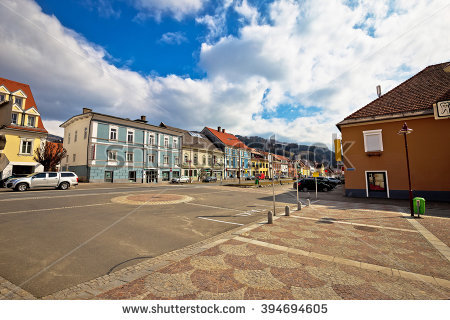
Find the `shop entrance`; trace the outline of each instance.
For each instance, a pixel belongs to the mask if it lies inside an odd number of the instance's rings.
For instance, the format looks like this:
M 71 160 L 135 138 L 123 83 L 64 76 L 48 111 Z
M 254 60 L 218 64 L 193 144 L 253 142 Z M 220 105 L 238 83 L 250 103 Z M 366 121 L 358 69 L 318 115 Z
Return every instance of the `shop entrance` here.
M 146 173 L 146 182 L 149 183 L 157 183 L 157 170 L 147 170 Z

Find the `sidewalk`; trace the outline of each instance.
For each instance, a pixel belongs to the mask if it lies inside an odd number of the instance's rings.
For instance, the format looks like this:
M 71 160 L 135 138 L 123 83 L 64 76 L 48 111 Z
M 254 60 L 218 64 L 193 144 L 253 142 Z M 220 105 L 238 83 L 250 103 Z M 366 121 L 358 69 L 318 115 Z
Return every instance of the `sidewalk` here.
M 202 242 L 161 256 L 120 271 L 56 293 L 43 299 L 269 299 L 273 300 L 284 299 L 450 299 L 450 257 L 448 245 L 450 219 L 433 217 L 411 220 L 399 207 L 388 205 L 355 204 L 335 201 L 320 201 L 298 211 L 292 212 L 291 216 L 276 216 L 272 226 L 263 222 L 233 230 Z

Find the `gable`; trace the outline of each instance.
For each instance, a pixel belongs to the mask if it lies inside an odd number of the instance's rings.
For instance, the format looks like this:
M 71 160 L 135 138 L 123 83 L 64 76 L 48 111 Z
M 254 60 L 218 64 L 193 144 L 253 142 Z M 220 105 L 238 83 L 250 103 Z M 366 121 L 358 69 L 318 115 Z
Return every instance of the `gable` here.
M 3 85 L 0 85 L 0 92 L 10 94 L 9 90 Z
M 32 107 L 28 109 L 24 112 L 27 114 L 40 116 L 40 114 L 39 113 L 35 107 Z
M 24 98 L 25 98 L 26 100 L 27 96 L 21 89 L 18 90 L 10 93 L 13 95 Z

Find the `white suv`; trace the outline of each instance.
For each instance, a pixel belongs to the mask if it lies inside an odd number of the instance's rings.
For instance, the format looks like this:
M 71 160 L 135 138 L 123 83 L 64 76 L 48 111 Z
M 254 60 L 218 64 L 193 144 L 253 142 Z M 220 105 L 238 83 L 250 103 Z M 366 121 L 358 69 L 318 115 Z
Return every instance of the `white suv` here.
M 41 172 L 39 173 L 34 173 L 22 178 L 17 178 L 11 179 L 6 182 L 6 187 L 13 189 L 17 191 L 25 191 L 28 189 L 34 188 L 49 187 L 58 188 L 62 190 L 65 190 L 74 185 L 78 185 L 78 177 L 75 173 L 71 172 Z

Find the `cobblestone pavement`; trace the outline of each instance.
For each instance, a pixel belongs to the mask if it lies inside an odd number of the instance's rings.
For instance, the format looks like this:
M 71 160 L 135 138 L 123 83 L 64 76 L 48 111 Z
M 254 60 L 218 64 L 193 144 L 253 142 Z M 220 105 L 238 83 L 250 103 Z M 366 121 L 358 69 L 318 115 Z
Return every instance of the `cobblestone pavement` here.
M 277 216 L 271 226 L 263 222 L 236 229 L 197 244 L 155 258 L 117 272 L 53 294 L 44 299 L 267 299 L 275 300 L 282 299 L 450 299 L 450 262 L 436 247 L 435 243 L 425 234 L 426 228 L 438 238 L 438 245 L 448 251 L 448 221 L 442 218 L 428 217 L 413 221 L 421 224 L 417 229 L 399 207 L 325 201 L 320 201 L 293 213 L 289 216 Z

